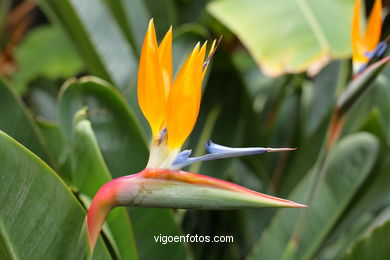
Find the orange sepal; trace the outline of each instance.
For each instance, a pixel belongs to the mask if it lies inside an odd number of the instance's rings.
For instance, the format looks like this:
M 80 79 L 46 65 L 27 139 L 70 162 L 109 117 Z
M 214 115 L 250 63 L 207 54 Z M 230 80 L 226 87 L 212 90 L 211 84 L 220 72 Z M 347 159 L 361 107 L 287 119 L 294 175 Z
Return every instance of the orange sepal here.
M 142 49 L 138 73 L 138 86 L 137 90 L 139 105 L 151 128 L 154 138 L 158 137 L 161 126 L 165 119 L 166 111 L 166 100 L 167 100 L 164 87 L 164 83 L 162 69 L 160 62 L 159 51 L 158 49 L 153 20 L 150 20 L 147 32 L 146 33 Z
M 179 72 L 173 84 L 169 94 L 167 108 L 167 119 L 168 141 L 169 147 L 173 149 L 181 147 L 181 146 L 191 132 L 193 128 L 197 118 L 199 110 L 201 95 L 201 81 L 200 79 L 202 70 L 202 66 L 199 61 L 200 52 L 198 43 Z

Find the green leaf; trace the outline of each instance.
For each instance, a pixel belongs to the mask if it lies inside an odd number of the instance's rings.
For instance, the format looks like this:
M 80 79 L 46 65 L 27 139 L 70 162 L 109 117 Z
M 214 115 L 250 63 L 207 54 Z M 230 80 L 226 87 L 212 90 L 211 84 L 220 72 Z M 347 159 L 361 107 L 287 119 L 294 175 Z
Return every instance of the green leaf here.
M 313 135 L 303 140 L 297 145 L 298 149 L 292 153 L 291 159 L 286 166 L 285 171 L 283 171 L 287 174 L 282 175 L 280 186 L 278 191 L 279 195 L 286 196 L 291 193 L 294 188 L 301 180 L 305 175 L 313 166 L 317 160 L 320 152 L 323 146 L 324 141 L 326 136 L 326 132 L 329 120 L 328 116 L 328 120 L 324 120 L 318 128 L 313 134 Z
M 342 259 L 345 260 L 351 259 L 355 260 L 364 259 L 386 259 L 390 254 L 390 248 L 388 243 L 388 239 L 390 236 L 390 220 L 389 220 L 383 224 L 372 229 L 370 233 L 365 236 L 358 241 L 348 250 L 346 254 Z
M 363 225 L 363 221 L 367 222 L 367 215 L 373 218 L 382 208 L 390 203 L 389 188 L 388 184 L 390 180 L 388 172 L 390 165 L 389 150 L 386 139 L 386 132 L 380 122 L 380 114 L 375 107 L 368 116 L 364 114 L 365 123 L 357 130 L 369 132 L 377 137 L 380 143 L 380 149 L 375 166 L 371 172 L 369 179 L 365 181 L 361 188 L 359 193 L 354 198 L 354 200 L 343 215 L 336 227 L 333 229 L 331 234 L 327 240 L 327 246 L 326 250 L 322 250 L 320 259 L 340 259 L 340 256 L 344 253 L 346 248 L 350 246 L 367 228 L 367 223 Z M 373 92 L 381 89 L 381 86 L 377 86 L 370 91 Z M 382 90 L 378 96 L 389 97 Z M 348 116 L 348 117 L 355 116 L 356 108 Z M 353 231 L 360 225 L 360 233 Z M 372 96 L 371 93 L 364 98 Z M 384 100 L 389 103 L 389 98 Z M 379 102 L 372 102 L 375 104 L 381 103 Z M 363 105 L 359 104 L 358 109 Z M 385 89 L 387 91 L 387 84 Z
M 59 127 L 57 123 L 49 121 L 44 120 L 40 118 L 37 118 L 37 124 L 47 145 L 50 156 L 54 159 L 54 167 L 53 167 L 67 185 L 71 184 L 70 178 L 69 161 L 67 161 L 67 156 L 70 150 L 65 138 Z
M 110 7 L 114 17 L 122 30 L 127 39 L 132 45 L 134 52 L 139 58 L 146 30 L 150 19 L 150 15 L 143 0 L 105 0 L 106 4 Z M 161 23 L 157 22 L 156 26 Z M 168 9 L 165 6 L 164 9 Z
M 257 128 L 261 128 L 268 123 L 269 127 L 264 127 L 266 130 L 263 137 L 266 147 L 294 147 L 296 146 L 299 123 L 299 115 L 300 93 L 293 88 L 293 84 L 288 86 L 286 86 L 286 93 L 284 93 L 285 97 L 281 97 L 275 102 L 280 102 L 280 105 L 276 105 L 270 112 L 269 117 Z M 285 156 L 285 160 L 296 152 L 290 153 L 278 153 L 277 155 L 270 157 L 264 157 L 264 159 L 276 158 L 280 159 Z M 271 164 L 273 169 L 279 163 L 275 162 Z M 279 167 L 283 167 L 282 165 L 278 165 Z
M 383 127 L 380 123 L 380 117 L 377 109 L 373 109 L 369 117 L 366 117 L 366 122 L 360 130 L 368 131 L 378 137 L 381 145 L 381 149 L 377 161 L 368 181 L 359 189 L 363 192 L 359 192 L 355 198 L 353 203 L 340 221 L 337 227 L 332 233 L 332 237 L 342 237 L 350 233 L 349 229 L 364 215 L 369 213 L 373 214 L 377 214 L 377 212 L 390 203 L 390 194 L 389 187 L 390 177 L 388 173 L 390 167 L 389 148 L 386 139 L 386 133 Z M 345 247 L 340 248 L 338 245 L 339 250 L 339 255 L 345 251 Z M 357 236 L 355 236 L 350 239 L 350 244 L 355 240 Z M 371 90 L 379 90 L 375 88 Z
M 65 152 L 66 148 L 66 142 L 65 138 L 60 130 L 58 125 L 56 123 L 48 121 L 38 118 L 36 122 L 44 139 L 46 144 L 47 144 L 48 150 L 52 158 L 60 165 L 64 162 L 61 161 L 64 160 L 63 156 Z
M 178 16 L 178 22 L 182 24 L 189 23 L 194 23 L 196 22 L 201 23 L 203 18 L 205 18 L 201 16 L 204 15 L 205 6 L 210 0 L 187 1 L 162 0 L 161 2 L 169 6 L 173 9 L 175 9 L 172 5 L 175 4 L 177 8 L 175 8 L 178 10 L 176 16 Z M 145 0 L 149 3 L 151 4 L 153 3 L 157 1 L 150 0 Z M 164 12 L 160 12 L 167 15 L 169 14 L 169 10 Z M 163 19 L 170 19 L 167 17 Z
M 87 247 L 83 248 L 83 244 L 78 244 L 85 216 L 85 211 L 77 200 L 55 172 L 35 155 L 0 130 L 0 199 L 1 203 L 0 212 L 0 253 L 12 259 L 84 259 L 89 250 Z M 110 259 L 110 255 L 100 239 L 94 257 L 96 259 Z
M 305 110 L 305 135 L 310 137 L 314 133 L 321 124 L 321 122 L 327 118 L 333 108 L 335 101 L 336 91 L 338 79 L 340 76 L 338 75 L 340 70 L 341 64 L 339 63 L 332 63 L 326 67 L 315 77 L 313 81 L 313 86 L 309 85 L 306 89 L 309 89 L 310 93 L 309 103 Z
M 352 132 L 357 131 L 366 123 L 367 119 L 370 115 L 374 109 L 378 109 L 379 122 L 384 127 L 383 131 L 387 133 L 390 125 L 390 121 L 387 114 L 390 108 L 390 104 L 389 100 L 390 96 L 390 89 L 389 87 L 390 79 L 387 79 L 382 73 L 376 77 L 376 79 L 372 81 L 363 94 L 355 102 L 358 104 L 352 105 L 348 112 L 346 119 L 345 126 L 343 130 L 343 134 L 351 133 Z
M 360 133 L 344 137 L 329 154 L 329 164 L 324 179 L 321 181 L 311 199 L 307 212 L 300 213 L 299 211 L 287 210 L 280 210 L 273 220 L 272 223 L 265 232 L 252 253 L 252 258 L 257 259 L 280 259 L 284 256 L 294 256 L 295 259 L 310 259 L 321 245 L 329 232 L 333 227 L 355 194 L 370 172 L 376 159 L 378 151 L 378 142 L 374 136 L 366 133 Z M 300 183 L 289 198 L 290 200 L 304 202 L 309 199 L 309 192 L 314 182 L 318 170 L 316 166 Z
M 112 179 L 107 167 L 99 150 L 98 144 L 93 132 L 89 121 L 84 119 L 77 119 L 76 120 L 72 142 L 72 148 L 70 152 L 71 160 L 71 174 L 72 184 L 75 185 L 80 192 L 87 195 L 92 198 L 101 187 Z M 107 219 L 114 241 L 119 250 L 120 258 L 125 259 L 136 259 L 137 255 L 136 248 L 129 216 L 125 208 L 118 208 L 110 213 Z M 78 116 L 83 117 L 83 115 L 79 115 Z
M 336 236 L 330 236 L 326 243 L 327 247 L 321 250 L 318 258 L 322 260 L 327 260 L 340 259 L 346 250 L 345 249 L 350 247 L 356 239 L 356 238 L 360 237 L 367 228 L 367 227 L 372 221 L 374 217 L 372 213 L 364 212 L 354 220 L 349 222 L 350 226 L 348 229 L 344 230 Z
M 152 208 L 145 209 L 139 208 L 128 208 L 131 217 L 133 222 L 135 237 L 139 251 L 139 259 L 170 259 L 174 260 L 179 259 L 188 259 L 187 250 L 183 243 L 170 243 L 164 244 L 156 242 L 154 236 L 164 235 L 167 236 L 183 235 L 179 227 L 174 220 L 174 215 L 172 210 Z
M 60 2 L 49 0 L 38 0 L 47 15 L 55 22 L 59 23 L 66 32 L 78 50 L 84 61 L 93 74 L 113 83 L 114 85 L 123 90 L 129 86 L 130 81 L 135 79 L 137 64 L 132 49 L 121 32 L 119 27 L 112 17 L 110 12 L 105 4 L 100 0 L 93 0 L 77 1 L 65 0 Z
M 31 115 L 16 92 L 0 77 L 0 129 L 14 138 L 36 154 L 41 158 L 45 160 L 48 160 L 47 148 L 42 137 L 42 136 Z
M 352 19 L 353 1 L 349 0 L 345 1 L 333 0 L 326 1 L 318 0 L 309 1 L 305 0 L 280 0 L 270 1 L 242 0 L 238 5 L 236 0 L 222 0 L 212 2 L 207 6 L 210 13 L 237 35 L 244 44 L 265 73 L 274 76 L 289 72 L 297 73 L 308 69 L 314 72 L 323 66 L 330 58 L 342 58 L 347 57 L 351 54 L 350 39 L 350 28 Z
M 42 118 L 49 121 L 54 122 L 58 121 L 57 116 L 57 98 L 59 87 L 65 81 L 60 79 L 54 80 L 49 80 L 45 78 L 39 78 L 38 80 L 34 80 L 29 84 L 28 91 L 23 97 L 25 101 L 28 105 L 30 111 L 38 118 Z
M 337 106 L 341 113 L 345 113 L 358 102 L 360 101 L 362 96 L 370 89 L 370 86 L 374 86 L 372 83 L 378 75 L 385 67 L 390 61 L 390 57 L 387 57 L 375 63 L 370 66 L 360 74 L 356 75 L 354 79 L 350 83 L 347 87 L 346 91 L 343 92 L 340 96 L 337 101 Z
M 66 37 L 64 35 L 60 28 L 53 26 L 41 26 L 31 31 L 19 46 L 15 50 L 15 59 L 18 65 L 18 68 L 12 76 L 12 81 L 19 92 L 24 92 L 29 82 L 39 77 L 44 77 L 48 79 L 54 80 L 60 77 L 63 78 L 67 78 L 76 74 L 82 69 L 83 65 L 81 60 Z
M 85 77 L 79 80 L 71 79 L 65 83 L 60 93 L 58 106 L 61 129 L 63 129 L 65 136 L 70 138 L 72 131 L 73 120 L 75 113 L 85 106 L 88 106 L 88 117 L 91 122 L 92 127 L 108 167 L 113 177 L 118 177 L 129 174 L 138 172 L 144 168 L 146 164 L 148 156 L 148 152 L 144 138 L 138 124 L 128 106 L 117 91 L 107 83 L 94 77 Z
M 155 20 L 157 32 L 156 32 L 159 37 L 163 37 L 163 36 L 170 26 L 176 26 L 178 18 L 177 1 L 171 0 L 161 0 L 157 1 L 151 0 L 144 0 L 144 2 L 150 12 L 150 16 L 154 18 Z M 190 10 L 194 12 L 194 9 Z

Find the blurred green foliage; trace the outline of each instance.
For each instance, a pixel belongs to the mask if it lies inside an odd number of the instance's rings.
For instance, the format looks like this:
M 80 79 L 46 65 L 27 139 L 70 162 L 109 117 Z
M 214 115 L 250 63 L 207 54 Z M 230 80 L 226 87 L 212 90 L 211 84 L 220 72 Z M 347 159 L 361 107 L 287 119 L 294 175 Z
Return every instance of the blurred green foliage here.
M 81 60 L 68 40 L 60 29 L 54 26 L 40 26 L 40 27 L 30 32 L 25 38 L 15 51 L 15 58 L 18 68 L 17 73 L 14 74 L 11 80 L 18 92 L 24 92 L 28 83 L 40 77 L 53 81 L 57 79 L 65 79 L 74 76 L 84 68 Z M 30 65 L 34 63 L 34 67 Z

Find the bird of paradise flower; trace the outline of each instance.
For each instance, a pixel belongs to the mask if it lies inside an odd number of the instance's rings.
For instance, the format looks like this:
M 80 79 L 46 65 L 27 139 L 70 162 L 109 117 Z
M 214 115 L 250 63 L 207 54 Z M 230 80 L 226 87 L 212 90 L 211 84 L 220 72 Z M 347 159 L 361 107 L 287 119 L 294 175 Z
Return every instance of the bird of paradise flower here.
M 352 23 L 351 36 L 353 56 L 352 58 L 353 64 L 353 69 L 354 73 L 359 73 L 363 71 L 367 66 L 367 65 L 372 58 L 381 56 L 385 51 L 387 47 L 387 43 L 385 41 L 379 42 L 380 40 L 382 24 L 382 0 L 376 0 L 371 11 L 369 18 L 367 22 L 364 34 L 362 34 L 361 21 L 361 0 L 355 0 L 353 16 Z
M 172 74 L 172 28 L 168 31 L 159 46 L 157 42 L 153 20 L 151 20 L 145 36 L 139 65 L 138 80 L 138 98 L 140 107 L 151 128 L 152 136 L 149 160 L 145 169 L 139 173 L 121 177 L 113 180 L 106 184 L 98 191 L 93 199 L 86 218 L 87 231 L 91 252 L 94 247 L 106 217 L 111 209 L 118 206 L 152 207 L 206 209 L 227 209 L 273 207 L 306 207 L 305 205 L 259 193 L 229 182 L 198 174 L 182 171 L 180 169 L 194 162 L 269 152 L 289 151 L 295 149 L 289 148 L 232 148 L 216 144 L 210 141 L 206 146 L 208 154 L 198 157 L 190 157 L 192 151 L 188 150 L 180 151 L 181 147 L 193 129 L 198 116 L 201 98 L 201 87 L 203 79 L 211 58 L 216 48 L 216 41 L 213 42 L 206 58 L 206 42 L 201 46 L 197 44 L 181 68 L 174 80 Z

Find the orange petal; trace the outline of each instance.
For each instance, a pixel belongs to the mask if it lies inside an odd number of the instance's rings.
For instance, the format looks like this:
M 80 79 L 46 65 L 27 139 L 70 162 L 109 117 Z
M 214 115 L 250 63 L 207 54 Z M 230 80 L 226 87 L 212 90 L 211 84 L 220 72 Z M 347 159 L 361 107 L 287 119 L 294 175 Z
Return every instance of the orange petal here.
M 166 97 L 164 87 L 164 83 L 157 44 L 153 19 L 150 20 L 148 29 L 146 33 L 142 49 L 138 73 L 138 99 L 141 110 L 148 121 L 152 130 L 153 135 L 155 138 L 159 136 L 159 132 L 162 124 L 165 118 L 166 104 Z
M 160 45 L 158 49 L 159 53 L 160 62 L 162 70 L 163 78 L 164 82 L 164 86 L 166 97 L 168 97 L 168 94 L 172 84 L 172 27 L 171 27 L 166 34 Z
M 201 68 L 199 60 L 199 45 L 198 43 L 179 72 L 174 82 L 169 94 L 167 108 L 167 119 L 168 141 L 169 148 L 180 148 L 192 130 L 196 121 L 198 115 L 201 95 L 201 80 L 198 79 L 201 75 Z
M 353 53 L 353 61 L 354 63 L 359 62 L 366 62 L 367 58 L 364 55 L 364 50 L 363 39 L 362 39 L 360 22 L 361 16 L 361 0 L 355 0 L 354 10 L 353 17 L 352 26 L 351 37 Z
M 206 52 L 207 40 L 202 46 L 199 52 L 198 57 L 197 65 L 196 65 L 198 69 L 197 70 L 198 74 L 199 72 L 200 74 L 196 76 L 196 79 L 200 82 L 197 82 L 198 85 L 199 83 L 201 87 L 202 83 L 202 82 L 205 70 L 206 70 L 207 66 L 203 67 L 205 62 L 205 56 Z
M 216 45 L 217 41 L 215 40 L 214 40 L 211 46 L 209 51 L 208 58 L 212 56 L 216 47 Z M 217 42 L 220 42 L 221 38 L 220 36 L 220 40 Z
M 373 51 L 376 47 L 380 39 L 381 30 L 382 26 L 382 4 L 381 0 L 376 0 L 373 7 L 368 21 L 366 30 L 365 35 L 365 43 L 366 51 Z
M 206 60 L 202 66 L 203 66 L 202 69 L 202 76 L 201 79 L 202 77 L 202 81 L 206 72 L 211 58 L 214 53 L 215 48 L 216 44 L 216 40 L 214 40 L 209 51 L 209 53 Z
M 190 134 L 196 122 L 200 108 L 201 99 L 202 91 L 202 84 L 204 73 L 203 67 L 205 55 L 206 54 L 207 40 L 202 46 L 198 54 L 197 61 L 197 62 L 194 73 L 195 73 L 195 86 L 199 89 L 195 92 L 200 95 L 198 97 L 199 101 L 197 102 L 196 103 L 197 107 L 195 107 L 196 114 L 192 119 L 193 121 L 187 123 L 192 126 L 189 134 Z

